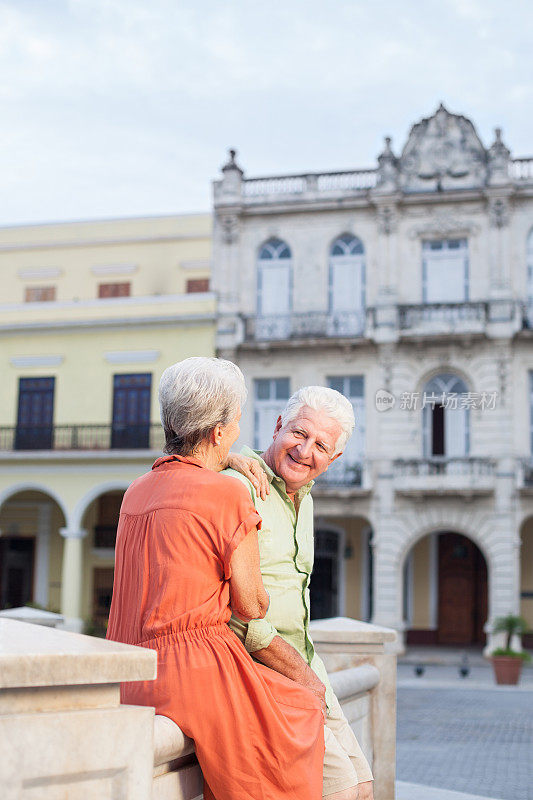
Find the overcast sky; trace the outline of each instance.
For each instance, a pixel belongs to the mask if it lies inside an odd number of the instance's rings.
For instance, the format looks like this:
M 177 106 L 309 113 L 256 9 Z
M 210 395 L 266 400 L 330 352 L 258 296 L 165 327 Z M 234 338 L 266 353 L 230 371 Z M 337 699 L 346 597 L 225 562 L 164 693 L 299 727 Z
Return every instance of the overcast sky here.
M 504 139 L 514 155 L 533 155 L 533 4 L 525 0 L 315 0 L 31 0 L 0 0 L 0 224 L 204 211 L 211 209 L 211 180 L 218 175 L 228 147 L 236 147 L 239 161 L 248 176 L 373 166 L 385 135 L 392 135 L 395 152 L 401 151 L 411 124 L 434 112 L 441 99 L 451 111 L 471 117 L 485 145 L 491 142 L 495 125 L 504 128 Z

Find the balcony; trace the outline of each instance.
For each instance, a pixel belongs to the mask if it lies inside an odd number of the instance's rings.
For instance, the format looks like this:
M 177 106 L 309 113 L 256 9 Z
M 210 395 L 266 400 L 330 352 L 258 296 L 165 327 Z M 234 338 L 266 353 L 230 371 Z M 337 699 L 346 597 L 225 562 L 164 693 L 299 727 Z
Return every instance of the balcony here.
M 0 427 L 0 452 L 13 452 L 30 453 L 52 451 L 62 452 L 69 451 L 86 451 L 97 452 L 113 450 L 117 451 L 162 450 L 164 443 L 164 434 L 159 422 L 139 425 L 117 425 L 109 424 L 20 427 Z
M 323 338 L 361 338 L 365 335 L 366 310 L 341 312 L 311 312 L 304 314 L 272 315 L 268 316 L 256 315 L 245 318 L 245 330 L 244 334 L 246 342 L 261 342 L 314 339 Z
M 400 459 L 393 462 L 394 482 L 395 491 L 400 494 L 409 495 L 459 495 L 463 496 L 486 495 L 494 492 L 495 474 L 495 461 L 487 457 L 456 457 L 436 456 L 428 459 Z
M 363 484 L 363 462 L 353 463 L 355 464 L 343 463 L 342 457 L 317 479 L 316 484 L 322 487 L 346 487 L 361 488 Z
M 410 336 L 421 335 L 425 336 L 457 333 L 466 334 L 481 334 L 485 331 L 488 315 L 488 307 L 486 302 L 463 302 L 461 303 L 449 303 L 402 305 L 398 306 L 399 316 L 399 326 L 401 335 Z

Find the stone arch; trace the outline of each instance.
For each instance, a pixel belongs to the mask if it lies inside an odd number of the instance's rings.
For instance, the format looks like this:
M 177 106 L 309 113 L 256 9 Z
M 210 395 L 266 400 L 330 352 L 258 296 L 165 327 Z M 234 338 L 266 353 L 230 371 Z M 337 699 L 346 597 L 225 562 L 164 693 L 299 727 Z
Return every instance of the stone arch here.
M 69 524 L 69 509 L 61 496 L 47 486 L 33 481 L 28 481 L 12 485 L 0 492 L 0 528 L 3 535 L 0 541 L 0 607 L 24 605 L 31 601 L 45 608 L 58 609 L 60 602 L 59 592 L 63 547 L 62 529 Z
M 84 516 L 89 507 L 92 502 L 102 495 L 112 491 L 126 491 L 132 481 L 126 480 L 116 480 L 99 484 L 91 488 L 77 503 L 72 513 L 72 527 L 75 531 L 80 529 Z
M 0 491 L 0 510 L 4 503 L 15 495 L 23 492 L 32 491 L 38 492 L 47 496 L 53 500 L 60 509 L 65 520 L 65 526 L 70 527 L 71 514 L 64 500 L 51 488 L 39 483 L 31 482 L 24 482 L 12 485 L 5 489 Z
M 463 381 L 469 391 L 473 391 L 473 386 L 472 377 L 461 367 L 455 364 L 439 364 L 421 374 L 416 383 L 415 391 L 422 393 L 424 391 L 424 387 L 435 378 L 442 374 L 453 374 Z
M 395 627 L 398 631 L 403 631 L 402 590 L 403 565 L 407 554 L 416 542 L 430 533 L 440 531 L 454 531 L 470 539 L 478 546 L 486 561 L 488 576 L 488 613 L 487 628 L 490 632 L 494 618 L 511 612 L 518 613 L 518 594 L 516 588 L 519 576 L 519 537 L 510 533 L 515 528 L 512 520 L 479 510 L 466 511 L 429 501 L 421 507 L 414 507 L 397 515 L 392 525 L 378 527 L 374 553 L 375 557 L 374 579 L 376 608 L 373 619 L 376 623 Z M 494 640 L 489 637 L 488 650 Z

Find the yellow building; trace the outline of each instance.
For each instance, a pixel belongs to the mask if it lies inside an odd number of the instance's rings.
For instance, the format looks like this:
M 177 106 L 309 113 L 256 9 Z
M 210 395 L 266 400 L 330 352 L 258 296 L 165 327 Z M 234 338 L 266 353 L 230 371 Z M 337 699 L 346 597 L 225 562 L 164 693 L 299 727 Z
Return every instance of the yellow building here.
M 0 608 L 33 602 L 63 612 L 68 627 L 79 630 L 86 621 L 97 626 L 105 624 L 112 586 L 115 530 L 122 493 L 133 479 L 147 470 L 161 452 L 162 438 L 157 397 L 159 377 L 166 366 L 190 355 L 214 355 L 215 301 L 209 290 L 211 247 L 211 216 L 195 215 L 22 226 L 0 229 L 0 267 L 2 278 L 0 328 L 2 379 L 0 386 Z

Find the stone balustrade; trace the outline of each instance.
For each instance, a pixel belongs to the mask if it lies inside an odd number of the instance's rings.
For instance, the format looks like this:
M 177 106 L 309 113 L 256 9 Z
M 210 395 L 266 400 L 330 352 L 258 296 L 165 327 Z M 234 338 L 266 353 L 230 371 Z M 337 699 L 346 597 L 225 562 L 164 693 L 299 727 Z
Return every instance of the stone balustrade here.
M 154 710 L 150 707 L 120 706 L 120 682 L 125 681 L 152 680 L 156 674 L 156 654 L 150 650 L 102 640 L 53 628 L 2 618 L 0 622 L 0 784 L 2 800 L 57 800 L 60 796 L 72 800 L 101 800 L 120 797 L 126 800 L 146 800 L 150 797 L 153 765 L 153 728 Z
M 100 800 L 117 796 L 127 800 L 202 800 L 202 775 L 195 756 L 193 744 L 169 718 L 154 715 L 153 708 L 119 705 L 119 685 L 121 681 L 150 680 L 156 676 L 156 657 L 153 651 L 4 618 L 0 620 L 0 745 L 3 756 L 0 765 L 0 782 L 3 800 L 55 800 L 60 793 L 71 800 Z M 396 639 L 395 631 L 343 618 L 314 622 L 313 637 L 330 673 L 332 685 L 374 771 L 376 800 L 394 800 L 395 752 L 395 703 L 396 657 L 386 649 Z

